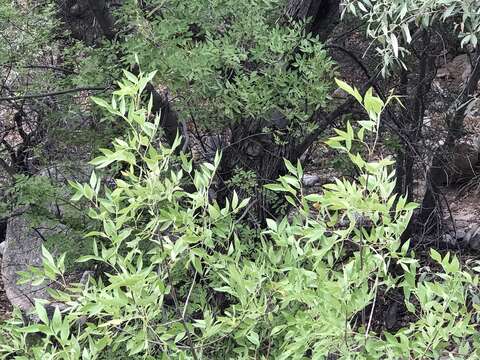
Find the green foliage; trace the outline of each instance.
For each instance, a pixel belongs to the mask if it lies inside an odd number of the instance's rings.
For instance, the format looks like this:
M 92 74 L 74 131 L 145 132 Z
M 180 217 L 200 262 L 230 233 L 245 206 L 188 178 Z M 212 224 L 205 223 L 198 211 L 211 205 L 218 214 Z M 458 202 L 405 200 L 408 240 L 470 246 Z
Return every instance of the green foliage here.
M 55 9 L 52 3 L 43 4 L 43 6 L 37 6 L 34 11 L 28 11 L 24 6 L 13 6 L 7 2 L 0 3 L 0 31 L 3 35 L 0 39 L 0 46 L 3 50 L 0 55 L 0 65 L 7 65 L 15 64 L 24 65 L 32 65 L 27 61 L 45 55 L 46 48 L 51 44 L 51 40 L 54 35 L 55 27 L 59 24 L 55 16 Z M 34 24 L 38 27 L 33 32 L 29 28 L 29 24 Z M 25 23 L 25 18 L 28 14 L 29 23 Z M 18 36 L 20 32 L 22 36 Z
M 17 175 L 12 186 L 8 189 L 5 194 L 9 201 L 4 203 L 5 209 L 2 215 L 7 216 L 11 215 L 15 209 L 23 209 L 32 205 L 36 206 L 38 208 L 46 207 L 54 199 L 57 194 L 57 190 L 48 177 L 40 176 L 31 177 L 24 175 Z
M 234 174 L 230 180 L 226 184 L 232 188 L 237 188 L 242 191 L 248 196 L 252 196 L 254 193 L 257 184 L 257 180 L 256 175 L 253 171 L 244 170 L 238 167 L 234 169 Z
M 88 215 L 98 223 L 98 228 L 85 236 L 95 239 L 92 254 L 77 261 L 95 261 L 106 271 L 84 285 L 72 285 L 66 290 L 53 292 L 57 300 L 67 305 L 64 311 L 55 310 L 50 317 L 39 300 L 33 311 L 40 321 L 25 325 L 18 309 L 0 328 L 0 355 L 17 359 L 102 359 L 118 352 L 147 359 L 306 359 L 324 359 L 330 354 L 342 359 L 413 358 L 436 359 L 449 344 L 458 344 L 461 352 L 476 354 L 478 340 L 472 320 L 479 306 L 471 301 L 471 291 L 478 283 L 478 276 L 462 269 L 457 258 L 432 252 L 432 259 L 442 268 L 435 273 L 419 268 L 419 261 L 407 255 L 408 244 L 401 245 L 400 238 L 416 206 L 393 194 L 395 183 L 391 159 L 372 161 L 351 151 L 353 143 L 363 144 L 370 155 L 374 149 L 364 141 L 365 133 L 376 133 L 384 103 L 369 92 L 363 97 L 356 90 L 339 81 L 342 88 L 356 97 L 369 114 L 369 120 L 359 122 L 356 130 L 349 124 L 328 142 L 331 146 L 347 154 L 361 175 L 356 182 L 338 179 L 318 194 L 304 195 L 301 182 L 303 170 L 300 164 L 285 163 L 288 173 L 266 188 L 284 195 L 296 210 L 291 218 L 269 219 L 258 237 L 235 220 L 246 211 L 249 200 L 234 195 L 223 207 L 209 200 L 208 191 L 220 160 L 218 153 L 213 164 L 205 163 L 197 170 L 183 154 L 176 158 L 174 150 L 179 141 L 171 148 L 153 142 L 160 118 L 151 116 L 150 107 L 142 108 L 140 94 L 153 73 L 138 77 L 126 72 L 126 76 L 110 102 L 94 98 L 97 104 L 125 121 L 130 130 L 125 138 L 118 138 L 91 163 L 97 167 L 87 184 L 73 183 L 75 200 L 86 199 L 91 205 Z M 378 295 L 396 288 L 404 289 L 406 307 L 416 319 L 392 335 L 371 325 Z M 62 279 L 64 270 L 61 259 L 56 261 L 45 248 L 44 269 L 46 277 Z M 112 189 L 103 185 L 100 169 L 121 164 L 124 170 Z M 402 275 L 391 274 L 388 269 L 394 262 L 404 270 Z M 188 193 L 182 188 L 185 182 L 193 183 L 196 190 Z M 366 322 L 358 319 L 362 312 L 366 313 Z
M 152 0 L 151 7 L 159 11 L 166 6 L 169 10 L 150 20 L 135 1 L 127 1 L 118 14 L 120 23 L 127 25 L 136 24 L 135 36 L 127 37 L 122 45 L 129 63 L 135 63 L 135 56 L 139 57 L 141 64 L 148 64 L 148 68 L 158 70 L 157 81 L 167 88 L 176 100 L 175 107 L 184 118 L 188 118 L 192 111 L 201 126 L 217 129 L 242 121 L 262 120 L 270 122 L 272 111 L 279 110 L 299 129 L 298 124 L 303 123 L 316 108 L 325 105 L 332 78 L 333 65 L 319 41 L 304 32 L 303 24 L 279 24 L 284 0 L 249 1 L 192 1 L 171 0 L 158 3 Z
M 480 31 L 480 8 L 477 0 L 433 0 L 429 1 L 421 0 L 405 0 L 392 2 L 388 0 L 373 1 L 367 0 L 346 0 L 344 6 L 344 13 L 349 12 L 367 22 L 367 35 L 379 42 L 378 52 L 382 58 L 385 72 L 394 64 L 398 63 L 405 67 L 402 61 L 403 55 L 408 53 L 407 44 L 411 43 L 413 38 L 418 37 L 417 29 L 434 29 L 436 25 L 445 24 L 461 39 L 461 46 L 471 45 L 475 48 L 478 44 L 478 35 Z

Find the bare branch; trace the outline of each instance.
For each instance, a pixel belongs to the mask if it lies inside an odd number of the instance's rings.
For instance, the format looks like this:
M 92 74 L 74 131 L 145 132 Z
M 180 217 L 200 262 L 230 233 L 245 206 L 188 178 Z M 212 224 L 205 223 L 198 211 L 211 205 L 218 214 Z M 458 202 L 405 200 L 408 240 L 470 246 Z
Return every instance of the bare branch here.
M 15 96 L 7 97 L 0 97 L 0 101 L 8 101 L 28 99 L 44 98 L 46 97 L 57 96 L 72 93 L 84 91 L 104 91 L 108 89 L 108 87 L 80 87 L 78 88 L 68 89 L 54 92 L 38 94 L 31 94 Z

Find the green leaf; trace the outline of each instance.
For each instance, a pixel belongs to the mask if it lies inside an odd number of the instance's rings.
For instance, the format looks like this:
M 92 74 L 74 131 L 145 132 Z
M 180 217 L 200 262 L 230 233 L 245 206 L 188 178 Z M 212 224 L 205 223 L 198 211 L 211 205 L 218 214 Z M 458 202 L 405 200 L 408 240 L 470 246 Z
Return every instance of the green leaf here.
M 268 228 L 274 231 L 278 230 L 277 229 L 277 222 L 269 218 L 266 219 L 266 220 Z
M 133 74 L 126 70 L 123 70 L 123 72 L 126 78 L 133 83 L 136 84 L 138 83 L 138 78 Z
M 100 98 L 92 96 L 92 97 L 89 98 L 96 104 L 103 108 L 109 109 L 111 106 L 104 100 Z
M 35 312 L 41 321 L 45 324 L 49 324 L 49 322 L 46 310 L 44 306 L 44 303 L 38 300 L 36 301 L 35 302 Z
M 89 183 L 92 189 L 95 189 L 97 184 L 97 177 L 95 171 L 92 171 L 92 172 Z
M 48 265 L 53 268 L 56 268 L 54 259 L 50 252 L 46 249 L 44 245 L 42 243 L 42 255 L 44 259 L 44 263 Z
M 399 54 L 399 47 L 398 40 L 395 34 L 393 33 L 391 33 L 390 37 L 393 50 L 395 57 L 398 58 Z
M 288 189 L 285 189 L 282 185 L 278 184 L 268 184 L 263 186 L 265 187 L 265 188 L 272 191 L 287 192 L 288 192 Z
M 252 331 L 247 335 L 247 339 L 253 344 L 258 347 L 260 345 L 259 336 L 256 332 Z
M 292 175 L 297 176 L 297 169 L 293 166 L 291 162 L 286 159 L 284 159 L 284 162 L 287 169 Z
M 432 248 L 431 250 L 430 248 L 430 254 L 431 258 L 441 264 L 442 262 L 442 258 L 440 254 L 436 250 Z
M 310 194 L 304 197 L 307 201 L 316 202 L 321 202 L 323 198 L 323 196 L 318 194 Z
M 352 88 L 351 86 L 344 82 L 338 79 L 335 79 L 336 84 L 340 87 L 339 88 L 343 90 L 349 94 L 355 97 L 358 102 L 361 103 L 362 103 L 362 98 L 359 92 L 356 88 Z
M 51 326 L 55 333 L 59 333 L 61 330 L 62 325 L 62 321 L 60 311 L 58 307 L 55 307 L 54 313 L 52 319 Z

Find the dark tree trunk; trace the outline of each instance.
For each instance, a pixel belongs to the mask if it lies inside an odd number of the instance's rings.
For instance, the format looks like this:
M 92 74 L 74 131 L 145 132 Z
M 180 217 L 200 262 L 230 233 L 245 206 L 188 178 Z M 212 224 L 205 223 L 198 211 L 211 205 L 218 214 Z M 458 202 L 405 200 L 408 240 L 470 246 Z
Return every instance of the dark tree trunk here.
M 99 25 L 105 37 L 109 40 L 113 40 L 114 36 L 115 36 L 114 23 L 113 17 L 110 12 L 105 1 L 106 0 L 88 0 L 88 5 Z
M 340 0 L 290 0 L 287 7 L 286 15 L 296 20 L 308 20 L 307 25 L 307 31 L 319 36 L 322 41 L 327 40 L 329 34 L 338 23 L 340 19 L 340 12 L 339 8 L 340 4 Z
M 400 77 L 401 83 L 400 89 L 401 93 L 406 100 L 405 107 L 400 117 L 399 126 L 399 130 L 402 134 L 402 148 L 397 154 L 397 192 L 408 196 L 409 201 L 413 201 L 414 177 L 415 164 L 421 160 L 418 158 L 417 147 L 422 135 L 422 131 L 427 99 L 426 98 L 436 74 L 435 61 L 431 40 L 431 34 L 425 30 L 418 39 L 417 43 L 413 45 L 419 48 L 413 52 L 419 54 L 416 76 L 409 78 L 407 73 L 403 70 Z M 402 234 L 405 241 L 416 231 L 417 225 L 426 226 L 421 209 L 419 216 L 414 216 L 406 231 Z M 425 205 L 429 207 L 433 194 L 426 194 L 426 201 Z M 429 181 L 431 175 L 427 175 L 427 189 L 431 188 Z M 429 217 L 429 221 L 434 219 Z
M 231 144 L 224 149 L 220 173 L 220 177 L 223 182 L 230 180 L 238 169 L 246 171 L 253 171 L 257 177 L 255 193 L 255 222 L 263 223 L 267 216 L 273 218 L 279 215 L 278 208 L 266 194 L 264 185 L 275 181 L 287 172 L 284 162 L 285 158 L 294 164 L 320 136 L 323 132 L 334 124 L 336 120 L 349 111 L 355 100 L 351 97 L 328 114 L 321 109 L 319 109 L 313 113 L 308 121 L 317 124 L 317 128 L 311 133 L 302 138 L 294 138 L 285 133 L 281 145 L 277 144 L 272 134 L 266 134 L 261 131 L 266 124 L 253 121 L 246 121 L 235 126 L 232 130 Z M 224 191 L 219 194 L 224 198 L 228 196 L 228 187 L 224 186 Z
M 225 182 L 231 179 L 235 175 L 237 171 L 252 171 L 256 177 L 256 188 L 253 189 L 254 195 L 252 199 L 255 203 L 250 211 L 248 220 L 252 223 L 260 224 L 264 222 L 267 217 L 275 218 L 278 214 L 276 210 L 271 198 L 267 198 L 264 185 L 275 182 L 279 177 L 285 173 L 284 159 L 290 159 L 295 147 L 295 141 L 285 141 L 286 145 L 279 145 L 275 143 L 272 135 L 262 133 L 262 127 L 260 123 L 250 122 L 250 125 L 240 124 L 232 128 L 231 145 L 227 146 L 223 153 L 221 168 L 219 173 L 222 181 Z M 242 194 L 241 184 L 234 184 L 234 186 L 224 187 L 224 191 L 220 192 L 220 198 L 224 199 L 230 196 L 230 192 L 233 190 L 240 192 L 240 196 L 245 198 L 248 194 Z
M 66 25 L 72 37 L 83 42 L 88 45 L 95 45 L 103 36 L 103 32 L 101 27 L 99 26 L 100 22 L 95 18 L 95 14 L 90 8 L 89 0 L 57 0 L 59 12 L 58 14 L 60 18 Z
M 448 171 L 446 167 L 450 162 L 448 159 L 454 158 L 453 156 L 456 141 L 462 136 L 463 128 L 463 123 L 466 108 L 465 104 L 470 101 L 475 91 L 480 80 L 480 48 L 477 47 L 476 53 L 473 58 L 472 71 L 469 78 L 465 84 L 461 94 L 450 108 L 447 114 L 448 133 L 445 145 L 441 149 L 438 149 L 432 160 L 432 163 L 428 171 L 426 189 L 418 219 L 427 229 L 432 230 L 440 227 L 440 221 L 441 215 L 439 210 L 439 186 L 443 185 Z
M 6 237 L 7 223 L 7 219 L 0 219 L 0 243 L 4 242 Z

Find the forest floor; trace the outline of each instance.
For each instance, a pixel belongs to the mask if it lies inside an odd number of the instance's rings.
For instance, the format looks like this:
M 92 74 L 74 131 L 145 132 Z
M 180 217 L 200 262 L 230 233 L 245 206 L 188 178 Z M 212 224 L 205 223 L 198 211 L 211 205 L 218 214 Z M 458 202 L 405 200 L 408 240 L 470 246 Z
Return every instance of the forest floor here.
M 470 257 L 474 255 L 478 259 L 478 250 L 474 244 L 468 244 L 464 241 L 468 233 L 473 234 L 476 229 L 480 228 L 480 190 L 477 188 L 480 184 L 478 180 L 465 189 L 461 186 L 445 188 L 443 194 L 448 207 L 444 207 L 443 212 L 443 221 L 445 225 L 444 235 L 449 234 L 452 239 L 452 244 L 456 251 L 457 255 Z

